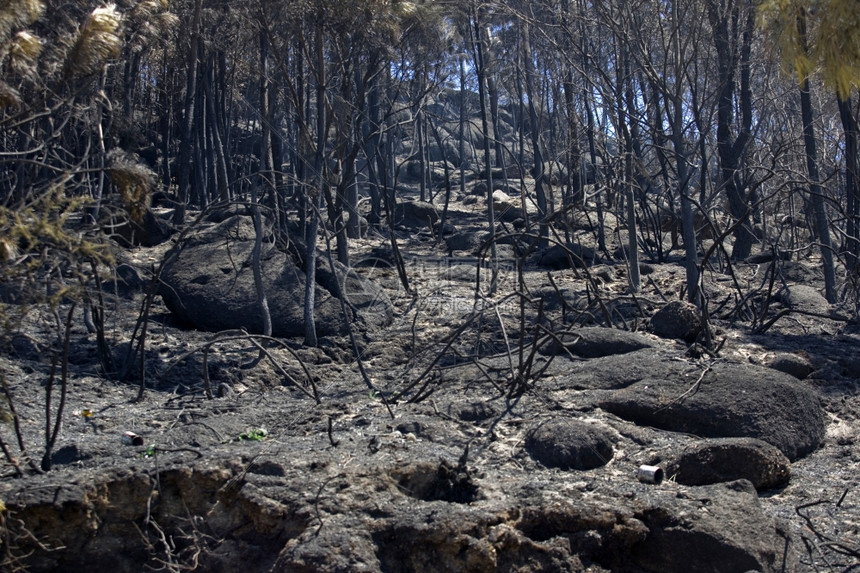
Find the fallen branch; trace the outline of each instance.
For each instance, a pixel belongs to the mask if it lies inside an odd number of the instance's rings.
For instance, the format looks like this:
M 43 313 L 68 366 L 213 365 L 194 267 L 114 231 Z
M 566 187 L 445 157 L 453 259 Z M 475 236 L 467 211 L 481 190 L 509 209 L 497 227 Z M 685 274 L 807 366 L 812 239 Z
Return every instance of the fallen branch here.
M 667 409 L 680 402 L 687 397 L 697 392 L 704 378 L 709 371 L 711 371 L 713 365 L 708 365 L 701 373 L 697 380 L 690 388 L 683 393 L 655 411 L 657 413 Z
M 176 358 L 170 366 L 161 374 L 160 379 L 164 378 L 176 365 L 197 352 L 204 351 L 203 368 L 204 381 L 207 397 L 212 398 L 211 389 L 208 374 L 208 353 L 212 345 L 219 343 L 240 340 L 248 341 L 261 351 L 290 383 L 318 404 L 321 402 L 313 377 L 305 364 L 291 348 L 282 341 L 274 337 L 249 333 L 243 330 L 226 330 L 215 334 L 212 339 L 189 350 Z M 258 341 L 265 341 L 275 343 L 292 355 L 300 365 L 305 374 L 312 392 L 292 378 L 267 350 Z

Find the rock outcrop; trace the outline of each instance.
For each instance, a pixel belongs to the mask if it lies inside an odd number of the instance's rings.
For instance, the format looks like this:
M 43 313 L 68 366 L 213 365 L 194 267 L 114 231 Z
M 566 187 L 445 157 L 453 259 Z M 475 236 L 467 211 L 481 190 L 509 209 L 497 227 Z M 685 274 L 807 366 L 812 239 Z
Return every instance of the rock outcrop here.
M 785 485 L 790 480 L 791 472 L 789 460 L 775 447 L 765 442 L 752 438 L 722 438 L 703 440 L 687 447 L 666 466 L 666 473 L 678 483 L 685 485 L 705 485 L 742 479 L 749 480 L 757 490 L 769 489 Z
M 560 335 L 542 348 L 541 352 L 548 355 L 556 355 L 568 353 L 584 358 L 595 358 L 632 352 L 652 347 L 651 342 L 642 334 L 615 329 L 596 327 L 582 327 Z
M 606 465 L 612 458 L 614 452 L 610 434 L 600 427 L 567 417 L 558 417 L 542 422 L 527 433 L 525 447 L 532 457 L 547 467 L 554 467 L 564 469 L 587 470 Z
M 702 327 L 700 314 L 695 305 L 684 301 L 674 301 L 667 304 L 653 315 L 650 322 L 654 334 L 663 338 L 679 339 L 691 342 L 696 339 Z
M 706 437 L 751 437 L 763 440 L 777 447 L 792 461 L 813 452 L 823 440 L 825 429 L 825 416 L 816 394 L 807 386 L 788 374 L 758 366 L 726 363 L 717 363 L 707 369 L 695 367 L 689 368 L 681 375 L 660 376 L 657 370 L 600 401 L 600 406 L 607 411 L 638 424 L 649 425 L 673 431 L 690 433 Z
M 394 223 L 412 229 L 428 228 L 432 229 L 434 224 L 439 220 L 438 212 L 433 204 L 428 202 L 408 200 L 404 200 L 397 202 L 394 208 Z
M 330 454 L 318 455 L 315 462 L 265 454 L 262 445 L 239 457 L 217 457 L 190 463 L 165 460 L 165 467 L 95 476 L 82 474 L 71 482 L 48 482 L 2 493 L 18 527 L 38 531 L 43 548 L 18 561 L 30 571 L 110 570 L 116 573 L 138 571 L 144 563 L 180 565 L 227 572 L 274 571 L 326 573 L 360 571 L 372 572 L 499 571 L 544 572 L 609 571 L 659 571 L 666 573 L 793 570 L 793 552 L 784 553 L 779 530 L 761 510 L 752 485 L 746 480 L 691 489 L 667 481 L 661 488 L 635 482 L 634 475 L 611 486 L 584 473 L 576 481 L 563 473 L 536 478 L 489 468 L 479 480 L 455 462 L 425 460 L 406 463 L 381 463 L 365 460 L 338 468 Z M 36 539 L 13 529 L 16 552 L 38 549 Z
M 255 234 L 251 217 L 235 215 L 195 233 L 176 247 L 162 273 L 160 293 L 171 312 L 182 322 L 202 330 L 213 331 L 243 328 L 259 334 L 264 328 L 258 303 L 251 260 Z M 337 295 L 339 288 L 345 295 L 350 322 L 361 320 L 365 325 L 383 326 L 391 320 L 392 308 L 387 296 L 380 288 L 357 273 L 336 263 L 334 274 L 324 256 L 320 256 L 316 276 L 315 311 L 317 334 L 321 336 L 345 333 L 345 321 Z M 305 274 L 297 261 L 287 252 L 276 247 L 270 231 L 264 237 L 261 255 L 262 278 L 272 322 L 273 335 L 283 337 L 304 335 L 303 309 L 305 288 Z

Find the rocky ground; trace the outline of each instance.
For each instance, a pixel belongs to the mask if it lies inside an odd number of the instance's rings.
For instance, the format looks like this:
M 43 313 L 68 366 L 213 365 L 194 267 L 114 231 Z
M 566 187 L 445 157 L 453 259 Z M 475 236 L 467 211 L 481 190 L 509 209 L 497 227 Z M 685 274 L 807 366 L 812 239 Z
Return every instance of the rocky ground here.
M 661 323 L 658 310 L 675 307 L 685 275 L 678 262 L 643 264 L 643 290 L 631 296 L 625 263 L 604 258 L 586 270 L 533 254 L 519 261 L 511 245 L 500 245 L 497 292 L 489 293 L 490 270 L 478 251 L 483 204 L 460 197 L 449 213 L 458 238 L 441 241 L 428 229 L 401 231 L 399 241 L 412 292 L 405 290 L 388 254 L 388 238 L 374 234 L 354 242 L 353 270 L 381 285 L 384 297 L 366 304 L 366 292 L 346 292 L 370 310 L 391 309 L 390 324 L 354 329 L 358 360 L 348 333 L 336 329 L 315 348 L 302 347 L 300 337 L 271 342 L 234 332 L 220 335 L 187 328 L 156 296 L 148 325 L 144 398 L 139 401 L 140 367 L 122 384 L 101 375 L 94 337 L 82 325 L 72 329 L 68 393 L 50 473 L 28 472 L 28 458 L 39 464 L 46 440 L 45 391 L 52 364 L 36 343 L 47 320 L 34 311 L 29 337 L 16 337 L 0 362 L 27 451 L 20 454 L 11 423 L 0 431 L 25 476 L 4 460 L 1 488 L 4 570 L 225 571 L 847 571 L 860 569 L 860 444 L 857 439 L 860 330 L 850 310 L 823 302 L 815 261 L 758 262 L 727 267 L 715 260 L 702 284 L 709 301 L 711 336 L 665 331 L 692 319 L 679 310 Z M 110 301 L 108 339 L 123 357 L 145 294 L 135 285 Z M 142 276 L 165 255 L 165 247 L 129 250 L 127 263 Z M 640 465 L 660 467 L 665 478 L 657 484 L 636 479 Z M 56 388 L 51 405 L 53 420 L 60 395 Z

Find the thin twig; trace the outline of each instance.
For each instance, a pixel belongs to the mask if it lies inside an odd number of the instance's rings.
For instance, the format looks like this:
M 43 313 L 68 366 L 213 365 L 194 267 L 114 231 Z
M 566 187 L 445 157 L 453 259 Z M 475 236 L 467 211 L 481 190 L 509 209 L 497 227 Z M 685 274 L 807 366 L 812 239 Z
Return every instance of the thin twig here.
M 702 381 L 708 372 L 712 369 L 712 365 L 708 365 L 701 373 L 697 380 L 689 389 L 663 406 L 654 411 L 658 413 L 669 408 L 678 403 L 688 396 L 697 392 L 700 386 Z
M 331 476 L 322 482 L 318 490 L 315 497 L 314 502 L 314 508 L 316 516 L 319 521 L 318 527 L 314 535 L 319 535 L 324 523 L 319 506 L 320 498 L 322 493 L 325 488 L 336 476 Z
M 333 432 L 333 420 L 331 416 L 328 416 L 327 431 L 330 443 L 332 447 L 336 447 L 339 445 L 339 441 L 334 439 Z
M 258 349 L 264 348 L 256 341 L 261 340 L 275 343 L 288 352 L 295 358 L 305 373 L 308 383 L 312 387 L 313 394 L 296 382 L 288 374 L 287 379 L 306 395 L 314 400 L 319 404 L 320 400 L 313 377 L 305 364 L 291 348 L 283 341 L 269 336 L 249 333 L 243 330 L 227 330 L 214 334 L 213 338 L 187 351 L 175 359 L 161 375 L 161 380 L 178 364 L 195 353 L 209 348 L 216 343 L 240 340 L 250 341 Z M 278 366 L 282 373 L 286 373 L 266 351 L 272 363 Z

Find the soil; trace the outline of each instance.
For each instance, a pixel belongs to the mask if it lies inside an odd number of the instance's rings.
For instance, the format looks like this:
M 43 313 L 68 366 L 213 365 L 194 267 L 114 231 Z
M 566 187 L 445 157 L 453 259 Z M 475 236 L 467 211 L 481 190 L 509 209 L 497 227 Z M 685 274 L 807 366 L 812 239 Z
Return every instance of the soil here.
M 563 372 L 569 357 L 559 357 L 537 378 L 539 365 L 518 367 L 530 353 L 540 298 L 546 331 L 592 324 L 638 331 L 678 359 L 705 363 L 720 360 L 766 364 L 777 354 L 802 355 L 815 369 L 806 381 L 817 388 L 829 418 L 826 440 L 817 451 L 791 464 L 791 479 L 783 489 L 759 492 L 760 507 L 785 531 L 799 571 L 844 571 L 860 569 L 860 442 L 857 431 L 860 408 L 860 329 L 850 308 L 829 309 L 830 314 L 788 312 L 758 335 L 753 330 L 787 309 L 774 296 L 782 281 L 822 288 L 815 259 L 779 261 L 779 274 L 771 291 L 770 264 L 733 264 L 734 281 L 724 261 L 708 265 L 704 281 L 714 338 L 692 343 L 660 339 L 648 332 L 648 318 L 681 291 L 685 278 L 677 250 L 667 263 L 647 262 L 641 293 L 630 295 L 624 261 L 612 261 L 585 269 L 543 270 L 528 260 L 520 278 L 511 246 L 499 246 L 501 266 L 495 294 L 488 294 L 491 273 L 484 259 L 460 252 L 450 256 L 444 243 L 427 230 L 399 233 L 399 245 L 406 264 L 410 293 L 400 282 L 396 269 L 384 258 L 389 238 L 375 233 L 352 242 L 352 267 L 384 286 L 397 312 L 390 327 L 355 334 L 362 374 L 349 337 L 324 338 L 317 348 L 304 347 L 298 339 L 267 345 L 263 357 L 256 340 L 238 335 L 223 338 L 179 325 L 156 296 L 148 325 L 142 396 L 139 364 L 125 383 L 110 379 L 101 371 L 95 338 L 77 318 L 71 334 L 67 393 L 51 471 L 37 476 L 27 463 L 40 464 L 45 441 L 45 401 L 53 364 L 43 345 L 55 319 L 34 309 L 26 329 L 0 357 L 0 368 L 19 421 L 27 453 L 19 453 L 11 423 L 0 428 L 0 433 L 26 475 L 20 478 L 7 459 L 1 464 L 0 497 L 8 509 L 3 526 L 20 540 L 4 544 L 8 569 L 63 570 L 51 553 L 62 553 L 62 541 L 40 532 L 38 521 L 14 521 L 44 501 L 39 492 L 112 481 L 137 472 L 156 472 L 185 467 L 239 467 L 262 474 L 295 476 L 296 496 L 319 500 L 304 521 L 322 529 L 335 520 L 338 479 L 358 467 L 368 475 L 382 467 L 418 500 L 466 501 L 504 487 L 485 476 L 568 484 L 589 491 L 615 491 L 623 487 L 683 490 L 668 477 L 661 486 L 636 484 L 636 470 L 694 441 L 696 437 L 633 425 L 602 411 L 588 392 L 553 392 L 547 381 Z M 614 431 L 615 455 L 607 465 L 587 471 L 548 470 L 531 459 L 524 449 L 524 431 L 536 421 L 560 413 L 598 422 Z M 173 571 L 197 561 L 155 534 L 156 522 L 124 522 L 126 542 L 148 548 L 135 558 L 144 566 Z M 139 291 L 110 298 L 106 333 L 117 357 L 124 357 L 145 296 Z M 483 229 L 483 202 L 471 205 L 456 201 L 447 215 L 459 231 Z M 395 476 L 390 468 L 423 460 L 452 467 L 450 480 L 423 480 L 418 472 Z M 142 273 L 160 261 L 169 245 L 128 250 L 122 255 Z M 55 419 L 60 397 L 59 374 L 55 372 L 49 419 Z M 41 541 L 35 557 L 15 553 L 28 545 L 27 530 Z M 479 265 L 482 295 L 477 303 L 493 302 L 476 315 L 475 282 Z M 589 243 L 593 236 L 584 220 L 575 237 Z M 457 464 L 469 468 L 470 479 L 457 478 Z M 740 293 L 749 294 L 747 311 L 739 304 Z M 590 565 L 592 571 L 613 569 L 605 563 Z M 147 481 L 141 495 L 152 500 Z M 363 570 L 352 562 L 342 570 Z M 112 521 L 102 515 L 104 532 Z

